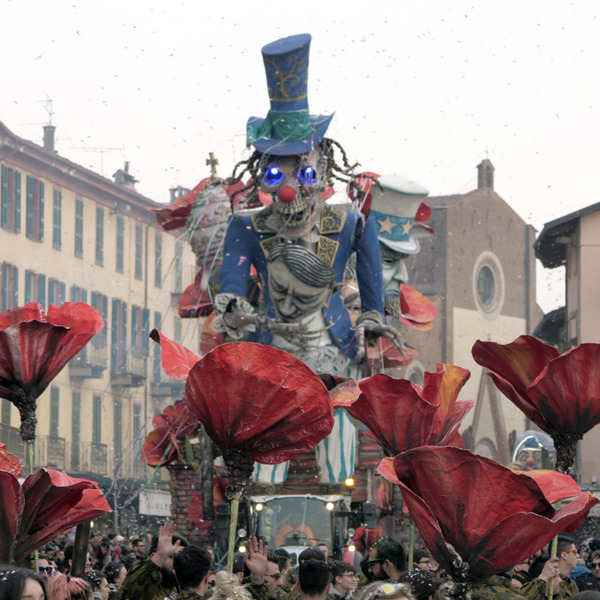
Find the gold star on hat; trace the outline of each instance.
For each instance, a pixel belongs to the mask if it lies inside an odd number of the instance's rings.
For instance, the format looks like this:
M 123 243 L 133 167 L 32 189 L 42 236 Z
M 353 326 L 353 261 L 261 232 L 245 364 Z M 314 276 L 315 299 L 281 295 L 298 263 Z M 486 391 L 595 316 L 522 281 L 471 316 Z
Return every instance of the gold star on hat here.
M 383 220 L 376 220 L 379 225 L 379 232 L 382 233 L 386 232 L 387 233 L 392 234 L 392 230 L 395 225 L 391 220 L 390 216 L 389 215 Z

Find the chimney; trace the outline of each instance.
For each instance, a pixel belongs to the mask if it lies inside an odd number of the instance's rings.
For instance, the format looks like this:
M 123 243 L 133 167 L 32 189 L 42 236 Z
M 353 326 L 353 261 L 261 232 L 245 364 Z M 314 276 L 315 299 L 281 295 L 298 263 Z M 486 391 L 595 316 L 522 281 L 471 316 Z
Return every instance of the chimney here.
M 478 171 L 478 186 L 477 186 L 479 190 L 494 191 L 494 172 L 495 168 L 489 159 L 485 158 L 477 167 Z
M 118 184 L 130 189 L 135 189 L 135 184 L 139 181 L 129 173 L 129 162 L 125 161 L 123 169 L 118 169 L 113 175 L 114 181 Z
M 43 144 L 43 148 L 51 152 L 55 152 L 55 131 L 56 127 L 52 125 L 44 125 L 43 128 L 44 133 Z

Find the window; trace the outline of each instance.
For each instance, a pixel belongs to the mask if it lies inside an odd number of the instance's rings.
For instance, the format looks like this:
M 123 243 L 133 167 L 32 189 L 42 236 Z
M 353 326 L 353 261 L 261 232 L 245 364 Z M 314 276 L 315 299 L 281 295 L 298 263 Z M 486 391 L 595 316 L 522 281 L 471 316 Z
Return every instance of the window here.
M 71 286 L 71 302 L 75 303 L 78 302 L 82 302 L 87 303 L 87 290 L 86 290 L 75 285 Z
M 26 179 L 26 235 L 28 238 L 38 242 L 42 242 L 44 238 L 44 182 L 28 175 Z
M 117 272 L 124 273 L 124 235 L 125 229 L 124 218 L 118 214 L 116 225 L 117 225 L 116 232 L 116 268 Z
M 80 439 L 81 417 L 81 396 L 79 392 L 73 392 L 72 403 L 72 433 L 71 456 L 71 467 L 73 471 L 80 471 Z
M 103 266 L 104 262 L 103 248 L 104 236 L 104 209 L 100 207 L 96 207 L 96 232 L 95 255 L 95 263 L 98 265 Z
M 50 425 L 49 436 L 55 438 L 59 436 L 59 388 L 53 387 L 51 389 L 50 416 Z
M 134 403 L 133 408 L 133 420 L 134 432 L 140 432 L 142 428 L 141 415 L 141 406 Z
M 1 183 L 0 224 L 2 228 L 16 233 L 20 233 L 21 215 L 21 173 L 2 164 L 1 175 Z
M 140 224 L 136 224 L 135 229 L 135 279 L 141 280 L 143 276 L 143 265 L 142 261 L 143 251 L 143 228 Z
M 487 320 L 493 320 L 501 313 L 503 306 L 505 294 L 505 287 L 503 271 L 500 261 L 494 253 L 489 251 L 484 251 L 476 260 L 473 272 L 473 291 L 476 305 L 483 317 Z
M 62 239 L 62 190 L 54 188 L 53 197 L 53 219 L 52 242 L 53 249 L 61 250 Z
M 38 302 L 44 307 L 46 303 L 46 276 L 26 269 L 25 274 L 25 303 L 34 302 Z
M 92 444 L 101 444 L 102 420 L 102 399 L 100 395 L 93 395 L 92 433 Z
M 7 399 L 3 397 L 2 402 L 1 422 L 6 425 L 11 426 L 11 411 L 12 403 Z
M 132 355 L 137 358 L 148 356 L 149 353 L 150 313 L 149 309 L 136 306 L 131 306 L 131 347 Z
M 53 278 L 48 279 L 48 304 L 60 306 L 66 302 L 66 284 L 60 281 Z
M 175 243 L 175 285 L 174 292 L 183 292 L 183 246 L 182 241 L 178 239 Z
M 118 463 L 120 461 L 122 453 L 122 404 L 121 400 L 114 400 L 114 454 L 115 462 Z
M 76 198 L 75 203 L 75 242 L 74 253 L 76 257 L 81 258 L 83 257 L 83 200 L 79 198 Z
M 2 265 L 2 285 L 0 291 L 0 310 L 4 310 L 16 307 L 19 305 L 18 298 L 18 268 L 14 265 L 4 262 Z
M 91 304 L 101 315 L 104 321 L 104 325 L 101 331 L 97 332 L 92 339 L 92 344 L 97 348 L 102 348 L 106 347 L 107 343 L 108 313 L 108 300 L 107 296 L 97 292 L 92 291 L 91 296 Z
M 155 237 L 155 287 L 162 287 L 162 236 L 160 232 L 156 232 Z
M 153 346 L 153 381 L 157 383 L 162 381 L 162 377 L 161 352 L 160 345 L 155 343 Z M 154 328 L 160 329 L 162 322 L 162 314 L 159 312 L 154 312 Z
M 128 348 L 127 347 L 127 304 L 120 300 L 112 299 L 112 316 L 111 339 L 111 372 L 118 373 L 127 370 L 127 364 L 126 360 Z

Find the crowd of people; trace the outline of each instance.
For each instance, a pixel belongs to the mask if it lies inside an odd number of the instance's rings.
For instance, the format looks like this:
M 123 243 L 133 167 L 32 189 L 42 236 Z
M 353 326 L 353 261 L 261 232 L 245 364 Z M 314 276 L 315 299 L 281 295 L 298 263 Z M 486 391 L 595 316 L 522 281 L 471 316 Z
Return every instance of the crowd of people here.
M 270 550 L 257 539 L 249 540 L 246 553 L 234 556 L 232 576 L 215 558 L 212 548 L 188 544 L 170 523 L 162 526 L 154 537 L 132 536 L 129 540 L 119 536 L 104 537 L 93 531 L 88 549 L 83 578 L 72 576 L 73 546 L 63 537 L 45 546 L 36 558 L 31 557 L 31 569 L 8 566 L 0 567 L 0 600 L 200 600 L 204 599 L 219 600 L 442 600 L 451 581 L 426 549 L 414 548 L 412 569 L 407 569 L 407 550 L 400 542 L 385 536 L 366 549 L 359 566 L 340 560 L 330 560 L 327 546 L 307 547 L 293 564 L 291 555 L 283 548 Z M 483 587 L 474 586 L 472 600 L 494 598 L 505 600 L 547 600 L 550 589 L 557 600 L 600 600 L 600 539 L 588 539 L 577 547 L 571 537 L 559 536 L 556 557 L 550 558 L 546 547 L 509 571 L 490 577 Z

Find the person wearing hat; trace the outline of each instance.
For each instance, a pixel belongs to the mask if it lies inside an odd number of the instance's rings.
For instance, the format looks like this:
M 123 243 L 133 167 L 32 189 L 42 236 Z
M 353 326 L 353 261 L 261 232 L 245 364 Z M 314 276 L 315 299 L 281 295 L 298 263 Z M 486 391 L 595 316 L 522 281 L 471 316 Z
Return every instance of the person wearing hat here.
M 149 559 L 135 563 L 127 575 L 118 593 L 117 600 L 138 600 L 142 598 L 146 600 L 162 600 L 170 595 L 173 590 L 177 588 L 177 580 L 173 568 L 173 557 L 188 545 L 187 540 L 175 532 L 175 524 L 171 522 L 162 525 L 159 529 L 158 534 L 153 537 Z

